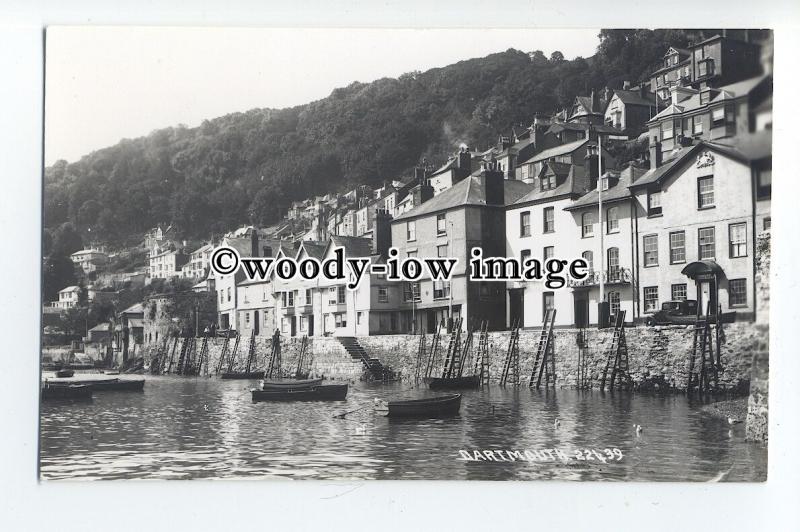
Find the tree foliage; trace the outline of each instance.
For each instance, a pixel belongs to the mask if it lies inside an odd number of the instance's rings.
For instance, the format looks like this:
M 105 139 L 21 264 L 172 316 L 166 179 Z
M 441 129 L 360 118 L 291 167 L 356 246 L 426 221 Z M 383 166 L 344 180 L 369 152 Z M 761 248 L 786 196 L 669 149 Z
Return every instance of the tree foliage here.
M 93 152 L 74 163 L 60 161 L 45 170 L 45 226 L 53 232 L 51 245 L 65 251 L 72 248 L 67 222 L 80 237 L 122 248 L 138 242 L 145 231 L 158 223 L 173 224 L 184 238 L 207 238 L 243 223 L 270 224 L 280 219 L 291 201 L 317 194 L 340 191 L 355 184 L 375 184 L 406 175 L 424 158 L 433 163 L 443 162 L 461 141 L 482 150 L 513 127 L 527 127 L 536 112 L 552 112 L 569 105 L 576 95 L 645 78 L 670 45 L 685 46 L 696 34 L 675 30 L 602 30 L 596 55 L 567 61 L 561 53 L 507 51 L 438 68 L 335 89 L 327 98 L 285 110 L 255 109 L 204 121 L 199 127 L 170 127 Z

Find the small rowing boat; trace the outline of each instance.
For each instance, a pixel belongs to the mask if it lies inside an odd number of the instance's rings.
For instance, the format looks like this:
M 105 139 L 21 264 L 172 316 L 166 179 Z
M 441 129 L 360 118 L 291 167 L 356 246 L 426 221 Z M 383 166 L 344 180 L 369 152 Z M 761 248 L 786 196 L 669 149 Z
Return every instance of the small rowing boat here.
M 45 382 L 41 392 L 42 401 L 61 401 L 92 400 L 92 388 L 88 386 L 71 384 L 66 385 L 62 384 L 52 384 Z
M 268 391 L 284 391 L 291 390 L 306 389 L 322 385 L 322 378 L 317 378 L 315 379 L 265 379 L 261 381 L 261 390 Z
M 461 394 L 449 394 L 439 396 L 413 400 L 393 401 L 388 402 L 386 415 L 391 418 L 432 418 L 447 417 L 457 415 L 460 409 Z
M 299 389 L 275 390 L 269 390 L 251 389 L 252 402 L 269 401 L 281 402 L 290 401 L 341 401 L 345 400 L 348 390 L 348 384 L 340 385 L 323 385 Z
M 221 379 L 236 379 L 245 380 L 258 379 L 264 376 L 264 371 L 252 371 L 248 372 L 230 372 L 222 373 L 220 376 Z
M 92 376 L 91 374 L 80 374 L 82 375 L 66 378 L 55 378 L 47 379 L 46 384 L 53 386 L 71 386 L 80 385 L 85 386 L 94 391 L 142 391 L 145 383 L 145 379 L 133 377 L 111 377 L 103 375 Z
M 480 375 L 474 375 L 472 376 L 468 376 L 444 378 L 431 378 L 428 382 L 429 388 L 433 390 L 440 389 L 475 389 L 480 387 Z

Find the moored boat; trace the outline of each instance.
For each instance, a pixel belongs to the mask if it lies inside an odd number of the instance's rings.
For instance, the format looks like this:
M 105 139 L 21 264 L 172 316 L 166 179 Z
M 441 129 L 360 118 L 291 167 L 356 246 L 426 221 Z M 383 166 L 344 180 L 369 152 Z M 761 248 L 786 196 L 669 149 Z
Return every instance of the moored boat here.
M 472 389 L 479 388 L 481 383 L 479 375 L 471 375 L 473 376 L 468 376 L 445 378 L 432 378 L 428 380 L 429 389 Z
M 57 378 L 64 378 L 73 377 L 75 373 L 76 372 L 72 369 L 60 369 L 55 372 Z
M 238 379 L 243 380 L 258 379 L 264 376 L 264 371 L 252 371 L 250 372 L 227 372 L 220 374 L 220 379 Z
M 460 409 L 461 394 L 450 394 L 414 400 L 393 401 L 389 401 L 387 405 L 387 416 L 397 418 L 430 418 L 447 417 L 457 415 Z
M 299 389 L 277 390 L 271 390 L 251 389 L 252 402 L 269 401 L 274 401 L 278 402 L 289 401 L 341 401 L 345 400 L 348 390 L 348 384 L 343 384 L 339 385 L 323 385 Z
M 123 378 L 100 376 L 93 378 L 85 373 L 77 377 L 48 379 L 46 383 L 52 386 L 71 386 L 80 385 L 85 386 L 94 391 L 142 391 L 146 380 L 142 378 Z
M 92 400 L 92 391 L 91 387 L 85 385 L 67 384 L 52 384 L 46 381 L 41 390 L 41 397 L 43 401 L 59 401 Z
M 315 379 L 265 379 L 260 382 L 261 390 L 270 391 L 290 390 L 305 389 L 322 385 L 322 378 L 317 378 Z

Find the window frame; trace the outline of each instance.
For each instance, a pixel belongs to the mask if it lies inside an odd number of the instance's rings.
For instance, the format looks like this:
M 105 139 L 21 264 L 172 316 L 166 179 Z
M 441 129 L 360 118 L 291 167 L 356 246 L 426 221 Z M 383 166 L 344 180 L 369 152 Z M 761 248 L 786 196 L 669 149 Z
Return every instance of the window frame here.
M 661 216 L 663 215 L 663 208 L 661 202 L 661 190 L 653 190 L 647 192 L 647 218 Z M 658 205 L 654 206 L 652 205 L 653 201 L 652 202 L 653 198 L 658 198 Z
M 437 236 L 443 236 L 447 235 L 447 226 L 446 213 L 437 214 L 437 220 L 436 218 L 437 228 Z M 444 222 L 441 225 L 440 222 Z
M 555 231 L 554 207 L 545 207 L 543 210 L 543 233 L 554 233 Z M 549 219 L 547 218 L 549 214 Z
M 592 238 L 594 235 L 594 227 L 595 221 L 593 212 L 586 212 L 581 215 L 581 230 L 582 238 Z M 587 217 L 591 219 L 589 224 L 586 223 Z M 587 232 L 587 226 L 590 229 Z
M 668 236 L 669 240 L 669 264 L 682 264 L 686 263 L 686 239 L 685 230 L 671 231 Z M 682 239 L 682 245 L 680 248 L 673 246 L 673 236 L 678 236 L 676 235 L 681 235 Z M 676 260 L 673 256 L 673 252 L 678 249 L 682 249 L 682 260 Z
M 698 228 L 698 239 L 697 243 L 698 247 L 698 260 L 715 260 L 716 256 L 716 241 L 715 226 L 709 226 L 707 227 L 702 227 Z M 702 239 L 702 231 L 711 230 L 712 240 L 711 244 L 713 251 L 712 256 L 708 257 L 703 256 L 703 246 L 708 244 L 703 244 Z
M 531 211 L 521 211 L 520 214 L 520 238 L 530 237 L 532 233 L 531 220 Z
M 643 308 L 645 313 L 649 313 L 656 312 L 660 309 L 658 304 L 659 300 L 658 286 L 648 286 L 643 288 Z M 648 309 L 648 293 L 649 290 L 654 292 L 655 298 L 650 298 L 649 300 L 655 302 L 652 309 Z
M 729 224 L 729 258 L 733 259 L 736 258 L 746 258 L 748 254 L 747 222 L 735 222 Z M 741 235 L 742 240 L 739 242 L 733 242 L 733 229 L 742 227 Z M 743 254 L 734 254 L 734 249 L 738 246 L 743 246 Z
M 715 208 L 715 201 L 714 178 L 713 174 L 709 175 L 705 175 L 697 177 L 697 206 L 698 210 L 703 210 Z M 704 182 L 711 182 L 710 192 L 703 192 L 703 186 Z M 711 202 L 707 204 L 703 204 L 703 197 L 710 195 Z
M 606 234 L 612 234 L 619 233 L 619 207 L 615 205 L 614 206 L 608 207 L 606 211 Z M 611 221 L 615 222 L 614 223 L 614 227 L 612 227 Z M 612 211 L 614 214 L 613 218 L 611 215 Z
M 653 233 L 651 234 L 643 235 L 642 240 L 642 248 L 643 254 L 642 259 L 644 268 L 655 267 L 659 266 L 658 239 L 658 234 Z M 647 250 L 649 239 L 654 239 L 654 243 L 655 249 Z M 648 253 L 654 254 L 655 260 L 653 263 L 648 263 Z
M 747 288 L 748 283 L 746 278 L 737 278 L 735 279 L 729 279 L 728 284 L 728 292 L 729 308 L 738 308 L 747 307 L 748 303 L 747 304 L 748 299 Z M 742 294 L 744 298 L 744 302 L 740 303 L 734 303 L 734 299 L 733 294 L 740 294 L 732 289 L 734 282 L 741 282 L 741 286 L 744 288 Z

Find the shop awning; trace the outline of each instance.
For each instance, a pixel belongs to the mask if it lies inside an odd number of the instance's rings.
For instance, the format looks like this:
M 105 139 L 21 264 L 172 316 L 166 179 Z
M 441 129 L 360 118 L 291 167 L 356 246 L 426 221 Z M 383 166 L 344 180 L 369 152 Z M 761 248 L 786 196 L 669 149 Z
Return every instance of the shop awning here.
M 719 265 L 719 264 L 712 260 L 702 260 L 700 261 L 696 261 L 686 265 L 681 272 L 683 274 L 692 279 L 696 279 L 700 277 L 712 276 L 717 277 L 725 272 L 723 270 Z

